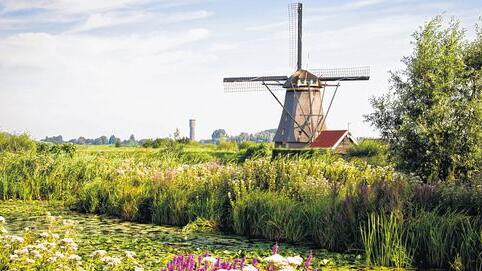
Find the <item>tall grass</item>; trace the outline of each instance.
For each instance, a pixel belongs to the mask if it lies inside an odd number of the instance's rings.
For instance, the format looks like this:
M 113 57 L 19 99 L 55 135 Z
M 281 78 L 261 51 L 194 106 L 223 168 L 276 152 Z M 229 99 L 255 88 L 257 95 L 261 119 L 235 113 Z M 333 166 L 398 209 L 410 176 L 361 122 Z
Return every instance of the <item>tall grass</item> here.
M 367 263 L 370 264 L 380 266 L 394 266 L 399 268 L 411 266 L 411 252 L 407 245 L 407 242 L 403 234 L 403 220 L 400 214 L 390 213 L 389 215 L 372 213 L 368 217 L 367 223 L 361 226 L 361 235 L 364 247 Z
M 429 211 L 425 211 L 421 210 L 406 224 L 408 245 L 414 250 L 414 260 L 418 266 L 447 268 L 459 260 L 464 270 L 481 270 L 482 266 L 482 241 L 481 243 L 482 224 L 474 218 L 463 213 L 450 211 L 440 214 L 441 210 Z
M 105 151 L 79 149 L 74 155 L 62 152 L 38 151 L 0 152 L 0 199 L 49 199 L 64 200 L 80 211 L 115 216 L 128 220 L 180 226 L 208 221 L 223 231 L 251 237 L 292 242 L 309 242 L 319 247 L 337 251 L 365 250 L 368 262 L 374 265 L 443 267 L 460 266 L 470 270 L 481 267 L 482 186 L 423 185 L 405 176 L 398 175 L 390 167 L 371 166 L 363 162 L 349 162 L 331 153 L 271 159 L 265 155 L 266 145 L 259 147 L 252 145 L 242 147 L 237 159 L 218 161 L 205 157 L 201 149 L 188 152 L 183 147 L 174 145 L 153 150 L 144 148 L 111 148 Z

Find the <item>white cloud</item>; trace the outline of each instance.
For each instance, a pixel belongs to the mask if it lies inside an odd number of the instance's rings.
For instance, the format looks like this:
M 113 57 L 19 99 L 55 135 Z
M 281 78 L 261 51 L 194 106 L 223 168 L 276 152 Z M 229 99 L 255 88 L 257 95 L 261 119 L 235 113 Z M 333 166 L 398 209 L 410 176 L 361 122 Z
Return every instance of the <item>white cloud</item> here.
M 149 21 L 154 21 L 157 23 L 166 24 L 177 23 L 199 19 L 203 19 L 212 15 L 212 13 L 204 10 L 198 10 L 200 11 L 183 12 L 179 12 L 171 14 L 156 14 L 141 12 L 115 12 L 98 14 L 92 14 L 81 24 L 68 31 L 69 33 L 82 32 L 103 28 L 121 25 L 122 24 L 136 23 Z
M 100 1 L 96 0 L 45 0 L 41 1 L 35 0 L 3 0 L 2 4 L 7 12 L 28 9 L 42 9 L 56 11 L 64 13 L 74 14 L 90 12 L 107 11 L 128 7 L 133 5 L 151 2 L 147 0 L 104 0 Z

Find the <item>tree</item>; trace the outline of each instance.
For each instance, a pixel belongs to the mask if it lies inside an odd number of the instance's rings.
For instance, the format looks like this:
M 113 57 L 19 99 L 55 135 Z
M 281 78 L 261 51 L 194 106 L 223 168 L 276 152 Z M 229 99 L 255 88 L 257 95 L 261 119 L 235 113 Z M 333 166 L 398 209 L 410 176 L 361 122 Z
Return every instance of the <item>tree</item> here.
M 40 141 L 55 143 L 53 144 L 60 144 L 64 143 L 63 138 L 61 135 L 57 135 L 59 136 L 45 137 L 46 138 Z
M 399 170 L 413 172 L 427 182 L 438 180 L 469 180 L 481 167 L 482 117 L 481 84 L 482 38 L 480 28 L 477 29 L 477 38 L 471 42 L 464 41 L 464 32 L 457 21 L 451 21 L 448 27 L 444 28 L 442 18 L 437 16 L 414 34 L 414 50 L 412 54 L 401 61 L 406 65 L 403 70 L 391 73 L 391 87 L 388 95 L 370 99 L 375 112 L 366 116 L 366 120 L 380 130 L 382 137 L 390 143 L 389 152 Z
M 178 140 L 180 137 L 180 131 L 177 127 L 173 134 L 173 136 L 174 140 Z
M 109 138 L 108 143 L 109 144 L 111 145 L 116 143 L 117 141 L 117 137 L 116 139 L 115 135 L 111 135 Z
M 132 134 L 131 134 L 128 141 L 126 141 L 126 145 L 132 146 L 136 146 L 137 144 L 137 142 L 134 135 Z
M 228 136 L 225 130 L 223 129 L 219 129 L 215 130 L 212 134 L 212 140 L 216 142 L 217 142 L 221 141 L 219 140 Z

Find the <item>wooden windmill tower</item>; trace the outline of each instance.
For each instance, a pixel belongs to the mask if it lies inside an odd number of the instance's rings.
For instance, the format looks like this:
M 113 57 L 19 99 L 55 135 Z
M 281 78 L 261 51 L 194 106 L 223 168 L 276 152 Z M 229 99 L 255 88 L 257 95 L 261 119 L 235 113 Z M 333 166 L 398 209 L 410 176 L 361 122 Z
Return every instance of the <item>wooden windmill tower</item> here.
M 302 3 L 296 3 L 289 6 L 290 24 L 290 60 L 296 63 L 296 71 L 290 76 L 227 77 L 223 79 L 225 92 L 269 91 L 283 109 L 277 131 L 274 140 L 276 147 L 295 148 L 309 147 L 315 140 L 322 130 L 326 130 L 326 119 L 339 86 L 339 81 L 369 80 L 369 67 L 336 68 L 328 69 L 306 70 L 302 69 Z M 335 89 L 326 112 L 323 109 L 323 102 L 326 87 L 334 87 Z M 285 90 L 285 98 L 283 104 L 273 92 L 278 90 Z M 326 82 L 336 82 L 330 84 Z

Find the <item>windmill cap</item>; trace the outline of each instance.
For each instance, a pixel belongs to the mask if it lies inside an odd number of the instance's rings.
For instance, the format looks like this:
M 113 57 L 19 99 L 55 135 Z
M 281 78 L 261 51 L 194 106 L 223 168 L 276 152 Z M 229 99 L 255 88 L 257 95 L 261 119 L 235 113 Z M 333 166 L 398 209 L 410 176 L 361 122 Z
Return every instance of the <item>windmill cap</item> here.
M 321 82 L 317 76 L 306 70 L 298 70 L 292 75 L 288 78 L 283 86 L 285 88 L 307 87 L 321 88 L 322 85 Z

